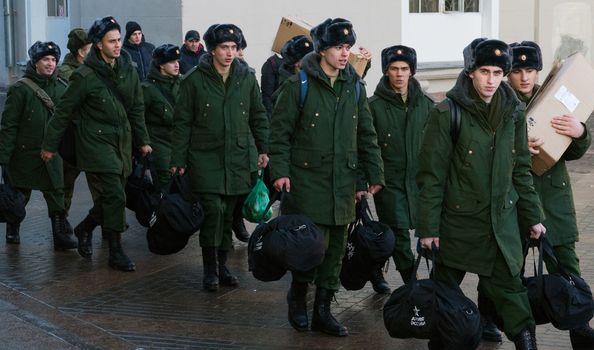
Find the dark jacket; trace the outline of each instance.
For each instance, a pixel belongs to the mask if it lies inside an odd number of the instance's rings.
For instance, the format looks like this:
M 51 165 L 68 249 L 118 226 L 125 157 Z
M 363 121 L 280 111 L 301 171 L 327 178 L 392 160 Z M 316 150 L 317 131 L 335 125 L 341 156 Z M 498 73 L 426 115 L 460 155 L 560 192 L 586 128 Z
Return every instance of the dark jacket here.
M 523 263 L 522 242 L 528 233 L 519 231 L 518 216 L 529 225 L 541 223 L 544 219 L 537 194 L 534 188 L 530 171 L 531 162 L 527 144 L 527 133 L 525 115 L 525 105 L 519 101 L 513 89 L 503 81 L 489 104 L 480 99 L 473 86 L 471 79 L 462 71 L 453 89 L 447 92 L 447 96 L 456 102 L 461 108 L 461 122 L 458 141 L 454 146 L 450 132 L 451 116 L 447 101 L 440 103 L 431 113 L 421 150 L 417 180 L 420 189 L 417 237 L 440 237 L 440 257 L 446 266 L 490 277 L 499 249 L 513 276 L 519 273 Z
M 150 143 L 144 120 L 144 107 L 140 83 L 136 72 L 127 55 L 123 54 L 117 59 L 114 68 L 107 64 L 100 56 L 98 51 L 93 47 L 87 56 L 84 63 L 72 74 L 70 84 L 58 104 L 54 116 L 49 123 L 42 148 L 55 153 L 70 119 L 76 116 L 72 113 L 78 110 L 79 121 L 76 132 L 76 148 L 77 166 L 84 171 L 98 173 L 112 173 L 127 176 L 131 171 L 132 146 L 139 147 Z M 103 79 L 111 81 L 123 97 L 125 105 L 109 89 Z
M 192 190 L 196 192 L 229 195 L 238 195 L 248 193 L 252 185 L 251 174 L 257 170 L 257 158 L 259 154 L 268 153 L 268 144 L 269 122 L 261 101 L 260 90 L 255 76 L 251 73 L 247 64 L 237 59 L 233 61 L 230 74 L 225 83 L 214 67 L 211 54 L 206 53 L 201 59 L 196 69 L 182 79 L 178 102 L 175 110 L 171 165 L 177 167 L 186 167 L 190 178 Z
M 159 179 L 161 187 L 167 183 L 169 177 L 168 174 L 171 157 L 171 141 L 173 130 L 173 122 L 175 107 L 179 93 L 180 83 L 179 77 L 163 76 L 155 65 L 151 65 L 151 69 L 146 80 L 142 83 L 145 109 L 145 119 L 146 125 L 151 141 L 151 146 L 153 150 L 152 155 L 156 168 L 159 173 Z
M 273 107 L 273 95 L 280 85 L 279 76 L 279 70 L 283 62 L 282 58 L 280 58 L 276 55 L 272 55 L 264 63 L 261 68 L 261 81 L 262 101 L 264 105 L 269 117 L 272 113 Z
M 548 241 L 554 246 L 569 244 L 578 241 L 579 237 L 578 229 L 576 219 L 576 213 L 569 173 L 566 166 L 566 161 L 575 160 L 580 158 L 584 155 L 591 145 L 592 137 L 588 127 L 584 125 L 585 131 L 582 137 L 573 140 L 558 162 L 549 170 L 540 176 L 532 173 L 535 188 L 540 198 L 546 218 L 543 224 L 546 228 L 546 236 Z M 530 103 L 531 98 L 527 98 L 518 92 L 518 97 L 527 103 Z M 537 85 L 533 92 L 532 97 L 537 93 L 539 88 Z
M 189 72 L 193 67 L 197 66 L 201 56 L 206 53 L 204 47 L 200 42 L 199 48 L 197 52 L 189 51 L 185 45 L 185 44 L 181 46 L 179 64 L 180 62 L 180 73 L 185 74 Z
M 379 82 L 373 95 L 369 100 L 370 109 L 372 114 L 384 165 L 384 173 L 387 186 L 374 196 L 378 216 L 381 222 L 400 229 L 412 229 L 416 227 L 417 216 L 418 188 L 416 182 L 416 176 L 418 169 L 418 159 L 425 126 L 429 117 L 429 113 L 434 104 L 432 100 L 424 94 L 418 81 L 414 78 L 409 79 L 407 103 L 403 101 L 401 95 L 396 93 L 390 85 L 389 78 L 385 75 Z
M 150 69 L 150 65 L 152 60 L 152 53 L 155 48 L 156 47 L 152 44 L 144 41 L 144 35 L 141 42 L 139 45 L 133 44 L 128 40 L 124 40 L 123 49 L 129 54 L 132 61 L 136 64 L 136 68 L 140 81 L 144 81 Z
M 320 55 L 311 52 L 302 60 L 302 69 L 308 74 L 309 84 L 308 92 L 303 110 L 299 110 L 300 81 L 298 75 L 293 75 L 283 84 L 272 116 L 271 133 L 270 171 L 272 181 L 285 176 L 291 179 L 291 195 L 286 206 L 286 211 L 303 213 L 317 223 L 325 225 L 346 225 L 355 219 L 355 195 L 359 166 L 364 170 L 366 180 L 371 184 L 384 184 L 383 166 L 371 115 L 368 105 L 364 86 L 361 85 L 360 95 L 357 101 L 355 84 L 362 84 L 359 78 L 350 64 L 341 71 L 332 88 L 329 79 L 320 66 Z
M 7 164 L 12 183 L 16 187 L 27 188 L 39 190 L 49 190 L 63 187 L 62 158 L 58 155 L 46 164 L 40 157 L 41 147 L 46 131 L 45 127 L 50 119 L 51 114 L 46 106 L 31 88 L 18 81 L 9 87 L 4 110 L 2 114 L 0 133 L 0 164 Z M 56 105 L 66 89 L 66 82 L 57 79 L 57 71 L 50 77 L 40 76 L 36 71 L 32 64 L 28 61 L 24 77 L 29 78 L 45 91 Z

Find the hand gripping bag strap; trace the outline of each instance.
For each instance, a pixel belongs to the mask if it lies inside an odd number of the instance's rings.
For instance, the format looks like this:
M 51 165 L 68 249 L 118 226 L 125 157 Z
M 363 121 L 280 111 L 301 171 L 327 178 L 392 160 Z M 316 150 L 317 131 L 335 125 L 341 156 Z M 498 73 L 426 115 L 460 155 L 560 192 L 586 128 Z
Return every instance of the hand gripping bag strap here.
M 23 83 L 35 92 L 37 96 L 43 103 L 49 111 L 53 114 L 55 110 L 55 105 L 53 101 L 49 95 L 40 87 L 32 80 L 29 78 L 25 77 L 18 80 Z

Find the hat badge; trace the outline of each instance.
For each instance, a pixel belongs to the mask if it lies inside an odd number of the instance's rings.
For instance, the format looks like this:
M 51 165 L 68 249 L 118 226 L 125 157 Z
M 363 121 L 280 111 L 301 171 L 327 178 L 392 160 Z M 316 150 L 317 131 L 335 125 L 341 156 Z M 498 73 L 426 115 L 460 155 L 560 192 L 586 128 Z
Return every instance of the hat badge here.
M 401 55 L 402 54 L 402 50 L 398 49 L 396 52 L 396 54 Z
M 53 48 L 52 45 L 48 45 L 48 49 L 52 49 Z
M 305 42 L 304 45 L 305 47 L 309 47 L 311 45 L 307 42 Z
M 494 53 L 495 53 L 496 56 L 501 56 L 502 54 L 501 50 L 499 49 L 495 49 Z
M 114 21 L 116 20 L 112 18 L 109 20 L 113 23 L 117 23 Z
M 522 61 L 526 61 L 527 60 L 527 56 L 524 54 L 523 53 L 520 57 L 521 62 Z
M 345 27 L 343 31 L 344 35 L 348 35 L 349 34 L 349 30 L 346 28 Z
M 176 55 L 179 55 L 180 53 L 179 49 L 175 49 L 177 50 L 175 51 Z
M 232 34 L 234 33 L 234 30 L 233 29 L 229 29 L 229 33 Z

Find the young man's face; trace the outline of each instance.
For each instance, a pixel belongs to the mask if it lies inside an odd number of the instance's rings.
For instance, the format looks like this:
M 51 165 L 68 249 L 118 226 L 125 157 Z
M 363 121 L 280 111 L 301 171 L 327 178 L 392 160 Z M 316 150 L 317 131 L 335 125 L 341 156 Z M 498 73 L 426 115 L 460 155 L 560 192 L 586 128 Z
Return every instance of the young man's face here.
M 197 52 L 199 48 L 200 44 L 200 42 L 201 41 L 192 39 L 193 40 L 186 40 L 185 43 L 187 49 L 192 52 Z
M 228 41 L 230 42 L 225 42 L 218 45 L 211 53 L 213 57 L 213 62 L 218 65 L 222 67 L 228 67 L 232 65 L 233 60 L 237 55 L 237 44 L 234 42 Z
M 521 68 L 512 70 L 508 76 L 508 80 L 514 89 L 518 91 L 523 95 L 527 96 L 531 96 L 535 84 L 538 78 L 538 70 L 531 68 Z
M 486 102 L 490 102 L 491 99 L 499 87 L 504 76 L 503 70 L 499 67 L 495 66 L 481 66 L 468 75 L 472 80 L 474 88 L 482 99 Z
M 52 75 L 55 71 L 57 62 L 55 57 L 51 55 L 47 55 L 38 60 L 35 64 L 36 72 L 41 75 L 44 76 L 48 77 Z
M 142 31 L 138 30 L 136 31 L 134 31 L 129 38 L 129 41 L 132 43 L 137 45 L 141 43 L 142 39 Z
M 320 52 L 323 60 L 329 65 L 335 69 L 344 69 L 348 63 L 348 59 L 351 48 L 350 44 L 341 44 L 341 45 L 330 47 Z
M 97 43 L 97 47 L 100 51 L 103 56 L 108 59 L 114 59 L 119 57 L 121 52 L 121 37 L 120 33 L 116 28 L 106 33 L 100 42 Z
M 401 93 L 407 91 L 408 85 L 409 80 L 412 75 L 409 64 L 404 61 L 393 61 L 388 67 L 387 71 L 385 75 L 388 76 L 390 84 L 397 92 Z
M 179 61 L 177 60 L 173 60 L 161 65 L 160 66 L 161 73 L 164 75 L 171 76 L 175 76 L 179 75 Z

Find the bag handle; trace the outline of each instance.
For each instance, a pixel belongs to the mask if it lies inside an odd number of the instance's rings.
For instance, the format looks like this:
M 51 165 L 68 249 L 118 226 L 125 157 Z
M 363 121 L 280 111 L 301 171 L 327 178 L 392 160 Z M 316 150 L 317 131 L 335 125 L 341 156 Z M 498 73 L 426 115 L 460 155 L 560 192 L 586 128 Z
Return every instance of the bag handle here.
M 423 249 L 421 253 L 417 257 L 413 268 L 411 272 L 410 280 L 412 284 L 418 280 L 417 274 L 420 263 L 422 258 L 424 258 L 427 265 L 428 270 L 431 274 L 431 279 L 435 280 L 436 276 L 436 262 L 438 258 L 439 254 L 439 249 L 433 241 L 431 250 L 427 249 Z M 429 264 L 429 260 L 432 260 L 432 271 L 430 268 Z M 431 258 L 428 258 L 427 256 L 430 251 Z

